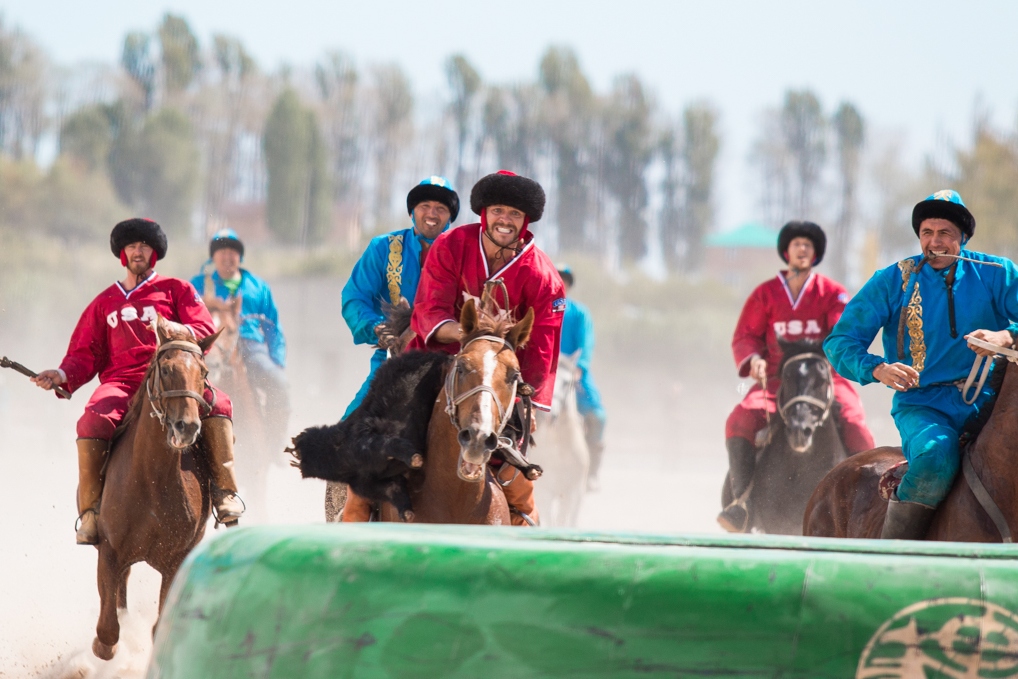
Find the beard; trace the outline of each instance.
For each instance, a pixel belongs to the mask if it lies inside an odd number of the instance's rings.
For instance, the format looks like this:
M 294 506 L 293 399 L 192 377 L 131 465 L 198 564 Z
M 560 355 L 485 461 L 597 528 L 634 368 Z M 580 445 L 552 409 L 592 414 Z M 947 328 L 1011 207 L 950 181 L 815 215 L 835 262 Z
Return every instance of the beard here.
M 128 270 L 135 276 L 139 277 L 148 272 L 151 268 L 148 261 L 138 260 L 133 260 L 128 263 Z

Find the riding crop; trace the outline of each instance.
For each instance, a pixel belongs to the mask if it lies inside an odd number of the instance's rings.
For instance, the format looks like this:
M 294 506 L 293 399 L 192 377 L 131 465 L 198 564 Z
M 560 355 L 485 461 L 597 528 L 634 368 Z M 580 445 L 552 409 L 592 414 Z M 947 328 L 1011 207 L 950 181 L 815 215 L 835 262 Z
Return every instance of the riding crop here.
M 34 378 L 38 376 L 37 374 L 19 363 L 12 361 L 5 356 L 0 357 L 0 368 L 10 368 L 30 378 Z M 67 399 L 71 399 L 71 394 L 65 389 L 59 386 L 53 386 L 54 390 L 61 396 Z

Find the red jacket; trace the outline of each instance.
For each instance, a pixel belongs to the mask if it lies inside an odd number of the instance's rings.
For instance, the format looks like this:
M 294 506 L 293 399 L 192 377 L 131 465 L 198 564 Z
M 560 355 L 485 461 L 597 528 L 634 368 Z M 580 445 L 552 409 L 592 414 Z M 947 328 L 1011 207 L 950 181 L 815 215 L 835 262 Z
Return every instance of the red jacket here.
M 140 384 L 150 363 L 156 347 L 156 337 L 150 326 L 157 313 L 165 318 L 188 326 L 199 340 L 214 332 L 213 321 L 201 298 L 191 284 L 180 279 L 164 277 L 153 272 L 146 280 L 127 293 L 119 282 L 100 293 L 83 312 L 72 335 L 66 355 L 60 365 L 67 379 L 66 387 L 71 393 L 99 374 L 100 382 L 115 381 L 131 384 Z
M 526 346 L 517 351 L 523 379 L 535 389 L 533 400 L 535 407 L 550 411 L 558 360 L 561 326 L 565 305 L 565 290 L 562 281 L 550 259 L 534 245 L 532 233 L 524 234 L 525 247 L 508 265 L 493 275 L 489 273 L 481 241 L 481 224 L 459 226 L 439 236 L 429 251 L 414 302 L 411 325 L 417 336 L 411 344 L 411 348 L 459 352 L 459 343 L 441 344 L 432 339 L 439 326 L 447 322 L 458 322 L 464 301 L 464 293 L 477 297 L 481 295 L 486 281 L 501 278 L 507 287 L 513 317 L 520 320 L 530 308 L 534 308 L 535 318 L 530 338 Z M 496 292 L 496 303 L 504 304 Z
M 794 303 L 783 272 L 756 288 L 745 303 L 733 336 L 732 347 L 736 364 L 742 377 L 748 376 L 750 359 L 754 354 L 766 359 L 768 379 L 776 377 L 782 356 L 777 340 L 778 336 L 791 341 L 806 339 L 822 342 L 831 331 L 841 315 L 848 301 L 848 294 L 841 284 L 812 272 Z

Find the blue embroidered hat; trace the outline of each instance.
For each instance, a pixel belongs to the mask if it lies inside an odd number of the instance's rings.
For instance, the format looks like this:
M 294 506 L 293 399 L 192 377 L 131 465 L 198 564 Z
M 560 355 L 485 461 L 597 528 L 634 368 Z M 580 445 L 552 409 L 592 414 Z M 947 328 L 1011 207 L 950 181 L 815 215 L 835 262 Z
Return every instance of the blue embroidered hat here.
M 449 180 L 444 177 L 434 175 L 423 180 L 408 193 L 407 200 L 408 215 L 412 215 L 416 206 L 425 201 L 436 201 L 445 205 L 450 210 L 450 224 L 457 218 L 460 205 L 458 195 Z
M 225 228 L 216 232 L 211 239 L 209 246 L 209 256 L 211 257 L 216 251 L 226 248 L 235 249 L 243 259 L 244 253 L 244 245 L 235 231 L 229 228 Z
M 920 225 L 924 220 L 932 218 L 941 218 L 953 222 L 963 233 L 967 239 L 973 236 L 976 224 L 973 216 L 964 203 L 959 193 L 953 190 L 945 189 L 936 192 L 917 204 L 913 209 L 912 218 L 913 229 L 918 237 Z

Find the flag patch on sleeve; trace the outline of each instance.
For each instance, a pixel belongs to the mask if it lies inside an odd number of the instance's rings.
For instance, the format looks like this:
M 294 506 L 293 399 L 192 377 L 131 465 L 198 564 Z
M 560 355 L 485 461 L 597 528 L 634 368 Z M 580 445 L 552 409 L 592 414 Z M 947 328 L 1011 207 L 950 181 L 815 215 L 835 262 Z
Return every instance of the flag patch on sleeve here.
M 565 311 L 566 307 L 566 298 L 560 298 L 553 301 L 552 306 L 552 311 L 560 313 Z

